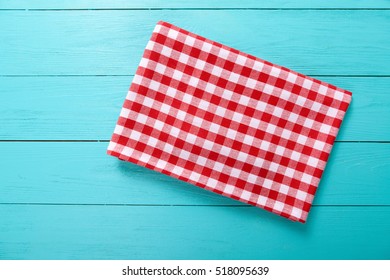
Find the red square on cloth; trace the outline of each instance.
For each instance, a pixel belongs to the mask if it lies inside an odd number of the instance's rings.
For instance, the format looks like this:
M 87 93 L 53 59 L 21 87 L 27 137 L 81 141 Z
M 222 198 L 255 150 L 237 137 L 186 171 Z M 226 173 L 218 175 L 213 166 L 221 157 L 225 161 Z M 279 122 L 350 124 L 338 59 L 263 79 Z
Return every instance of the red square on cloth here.
M 107 151 L 109 155 L 152 169 L 222 195 L 265 209 L 295 221 L 305 222 L 328 158 L 343 118 L 351 100 L 351 92 L 271 63 L 192 33 L 168 23 L 159 21 L 148 43 L 127 95 Z

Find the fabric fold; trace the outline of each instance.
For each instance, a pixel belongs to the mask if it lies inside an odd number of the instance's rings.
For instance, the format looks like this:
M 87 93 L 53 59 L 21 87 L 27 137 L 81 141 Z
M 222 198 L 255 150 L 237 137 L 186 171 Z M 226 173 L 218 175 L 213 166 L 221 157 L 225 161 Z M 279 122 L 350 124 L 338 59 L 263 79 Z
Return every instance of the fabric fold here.
M 107 150 L 108 154 L 168 175 L 222 195 L 265 209 L 294 221 L 305 222 L 331 150 L 351 99 L 352 93 L 348 91 L 277 65 L 197 35 L 161 20 L 156 26 L 147 45 L 129 90 Z

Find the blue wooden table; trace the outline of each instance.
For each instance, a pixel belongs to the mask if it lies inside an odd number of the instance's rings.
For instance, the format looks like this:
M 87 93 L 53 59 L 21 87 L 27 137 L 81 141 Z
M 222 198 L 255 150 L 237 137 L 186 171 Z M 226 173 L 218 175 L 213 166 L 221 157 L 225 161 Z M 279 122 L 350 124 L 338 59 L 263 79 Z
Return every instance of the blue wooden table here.
M 208 1 L 204 0 L 176 1 L 132 1 L 116 0 L 96 1 L 0 0 L 0 259 L 348 259 L 390 259 L 390 1 L 258 1 Z M 337 85 L 353 92 L 353 100 L 339 134 L 306 224 L 294 223 L 260 209 L 245 205 L 151 171 L 107 156 L 105 151 L 133 75 L 149 37 L 157 20 L 165 20 L 181 27 L 273 62 Z

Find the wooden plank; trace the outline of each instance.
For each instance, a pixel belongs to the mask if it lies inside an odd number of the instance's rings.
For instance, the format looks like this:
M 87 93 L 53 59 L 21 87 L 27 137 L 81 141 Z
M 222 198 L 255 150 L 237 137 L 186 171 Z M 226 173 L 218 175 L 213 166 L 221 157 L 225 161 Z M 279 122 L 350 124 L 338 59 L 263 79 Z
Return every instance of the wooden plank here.
M 384 0 L 363 0 L 357 1 L 355 0 L 341 1 L 332 0 L 328 1 L 311 1 L 307 0 L 293 1 L 278 0 L 268 1 L 245 0 L 235 1 L 200 0 L 192 1 L 171 0 L 167 1 L 149 0 L 138 0 L 134 1 L 122 0 L 101 0 L 97 1 L 87 0 L 80 1 L 80 0 L 57 1 L 37 0 L 33 1 L 23 0 L 14 0 L 12 1 L 4 1 L 0 2 L 0 9 L 27 9 L 89 9 L 126 8 L 130 9 L 134 8 L 138 9 L 143 8 L 386 8 L 390 7 L 389 2 Z
M 0 203 L 51 203 L 92 204 L 133 204 L 166 205 L 246 205 L 239 202 L 217 195 L 213 193 L 136 165 L 121 161 L 105 154 L 108 143 L 44 143 L 40 142 L 32 143 L 9 142 L 0 144 L 0 153 L 3 157 L 0 162 L 1 178 L 1 188 Z M 314 205 L 390 205 L 390 189 L 388 185 L 390 178 L 390 144 L 360 143 L 337 143 L 333 150 L 314 201 Z
M 323 207 L 315 207 L 306 225 L 294 223 L 272 214 L 253 208 L 227 207 L 140 207 L 78 206 L 36 206 L 0 205 L 0 212 L 5 213 L 0 224 L 0 259 L 388 259 L 390 255 L 390 207 Z
M 165 20 L 199 34 L 270 61 L 310 75 L 390 75 L 390 69 L 390 24 L 390 10 L 319 10 L 197 10 L 114 10 L 108 11 L 90 10 L 86 11 L 2 11 L 0 18 L 2 29 L 0 36 L 0 48 L 2 52 L 0 59 L 0 75 L 62 75 L 66 74 L 89 75 L 113 75 L 134 74 L 144 48 L 157 21 Z
M 108 140 L 112 133 L 132 77 L 0 77 L 2 99 L 0 109 L 0 139 L 76 139 L 80 140 L 91 139 Z M 390 78 L 320 77 L 324 80 L 353 91 L 353 99 L 337 139 L 341 141 L 390 141 L 390 94 Z

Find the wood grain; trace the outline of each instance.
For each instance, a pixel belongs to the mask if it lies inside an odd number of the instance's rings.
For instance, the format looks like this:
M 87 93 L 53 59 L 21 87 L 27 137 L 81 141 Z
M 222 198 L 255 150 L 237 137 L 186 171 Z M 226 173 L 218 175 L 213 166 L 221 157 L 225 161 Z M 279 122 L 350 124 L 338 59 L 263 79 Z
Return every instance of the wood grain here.
M 0 224 L 0 258 L 17 259 L 388 259 L 390 255 L 390 240 L 388 236 L 390 229 L 390 207 L 314 207 L 308 222 L 304 225 L 291 222 L 277 216 L 255 208 L 219 207 L 136 207 L 114 206 L 36 206 L 0 205 L 0 212 L 7 213 Z
M 134 74 L 145 46 L 157 21 L 165 20 L 199 34 L 283 66 L 310 75 L 390 75 L 390 25 L 390 10 L 373 11 L 369 10 L 313 10 L 191 10 L 89 10 L 87 11 L 1 11 L 0 22 L 2 29 L 0 36 L 0 48 L 2 52 L 0 59 L 0 75 L 121 75 Z
M 43 140 L 48 139 L 65 140 L 109 140 L 112 133 L 132 77 L 0 77 L 1 90 L 3 99 L 0 108 L 0 140 L 24 140 L 28 139 Z M 348 89 L 353 92 L 353 99 L 338 136 L 338 141 L 390 141 L 390 100 L 389 96 L 390 88 L 390 78 L 321 77 L 326 81 Z
M 382 0 L 349 0 L 339 1 L 335 0 L 321 1 L 306 0 L 292 1 L 279 0 L 267 1 L 245 0 L 191 0 L 187 1 L 177 0 L 167 0 L 163 1 L 153 0 L 134 0 L 130 1 L 126 0 L 82 0 L 84 1 L 77 0 L 57 1 L 37 0 L 33 1 L 25 0 L 15 0 L 11 1 L 4 1 L 0 2 L 0 9 L 15 9 L 19 8 L 24 9 L 100 9 L 134 9 L 173 8 L 215 8 L 219 9 L 224 8 L 283 8 L 350 8 L 390 8 L 390 1 Z
M 390 109 L 390 19 L 390 2 L 385 0 L 311 1 L 199 0 L 195 1 L 119 0 L 80 1 L 15 0 L 0 2 L 0 246 L 0 259 L 390 259 L 390 252 Z M 338 136 L 338 142 L 333 149 L 306 225 L 294 223 L 258 208 L 245 205 L 135 165 L 119 161 L 104 154 L 108 143 L 100 141 L 109 139 L 131 80 L 153 27 L 158 20 L 166 20 L 202 35 L 273 62 L 316 77 L 352 91 L 353 100 Z M 96 142 L 77 142 L 91 140 Z
M 136 165 L 120 161 L 105 154 L 108 143 L 12 143 L 0 143 L 0 152 L 2 159 L 0 166 L 2 173 L 2 193 L 0 197 L 1 203 L 111 204 L 185 205 L 228 205 L 245 206 L 240 203 Z M 364 144 L 354 143 L 337 143 L 333 150 L 314 201 L 314 205 L 390 205 L 390 189 L 388 185 L 390 178 L 390 145 L 369 143 Z

